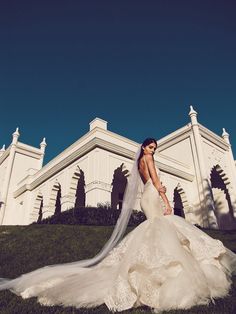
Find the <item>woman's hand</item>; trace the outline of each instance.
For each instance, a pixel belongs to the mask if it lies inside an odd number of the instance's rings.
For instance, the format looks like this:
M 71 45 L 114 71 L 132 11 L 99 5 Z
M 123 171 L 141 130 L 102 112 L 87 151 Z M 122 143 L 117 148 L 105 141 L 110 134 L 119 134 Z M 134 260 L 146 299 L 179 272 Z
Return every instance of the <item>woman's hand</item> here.
M 162 185 L 158 188 L 158 192 L 161 193 L 166 193 L 166 187 Z
M 164 215 L 171 215 L 172 213 L 172 209 L 170 205 L 168 203 L 168 206 L 167 204 L 164 212 Z

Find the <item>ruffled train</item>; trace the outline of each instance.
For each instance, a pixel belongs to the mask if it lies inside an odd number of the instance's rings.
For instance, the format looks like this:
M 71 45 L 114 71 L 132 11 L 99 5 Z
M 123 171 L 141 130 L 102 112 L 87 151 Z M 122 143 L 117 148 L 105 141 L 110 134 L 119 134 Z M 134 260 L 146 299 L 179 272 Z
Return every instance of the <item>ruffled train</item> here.
M 146 305 L 158 311 L 174 309 L 187 309 L 195 305 L 208 304 L 211 300 L 228 295 L 231 284 L 231 275 L 236 271 L 236 255 L 225 247 L 221 241 L 213 239 L 196 227 L 188 223 L 181 217 L 171 215 L 167 216 L 154 217 L 145 221 L 128 234 L 110 253 L 104 260 L 97 265 L 89 268 L 76 267 L 76 263 L 60 265 L 47 266 L 12 280 L 0 284 L 0 290 L 9 289 L 24 298 L 37 296 L 39 302 L 44 305 L 57 305 L 81 307 L 94 307 L 105 303 L 111 311 L 120 311 L 139 306 Z

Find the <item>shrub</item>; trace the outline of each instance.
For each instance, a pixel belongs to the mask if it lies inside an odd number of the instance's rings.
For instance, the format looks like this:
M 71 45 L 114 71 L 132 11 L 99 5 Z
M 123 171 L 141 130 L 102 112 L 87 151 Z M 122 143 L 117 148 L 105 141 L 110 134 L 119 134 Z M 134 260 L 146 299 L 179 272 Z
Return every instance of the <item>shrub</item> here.
M 59 215 L 53 215 L 38 222 L 33 223 L 44 224 L 68 224 L 72 225 L 76 224 L 87 225 L 102 225 L 106 226 L 111 225 L 115 225 L 120 214 L 121 210 L 117 209 L 109 208 L 106 204 L 106 206 L 101 205 L 98 207 L 84 207 L 72 208 L 60 213 Z M 142 222 L 146 219 L 145 215 L 141 212 L 136 210 L 132 212 L 129 222 L 128 226 L 136 226 Z

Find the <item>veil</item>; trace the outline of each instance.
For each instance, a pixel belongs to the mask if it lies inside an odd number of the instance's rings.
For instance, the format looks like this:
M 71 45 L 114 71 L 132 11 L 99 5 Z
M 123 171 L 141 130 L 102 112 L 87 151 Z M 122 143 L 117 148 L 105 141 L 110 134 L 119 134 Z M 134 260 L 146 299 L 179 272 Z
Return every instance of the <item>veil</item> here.
M 92 258 L 68 263 L 48 265 L 41 268 L 35 270 L 29 273 L 24 274 L 19 277 L 14 279 L 0 278 L 0 290 L 9 289 L 20 289 L 21 286 L 22 291 L 34 282 L 39 282 L 45 279 L 49 279 L 61 273 L 73 271 L 79 267 L 84 268 L 93 266 L 97 264 L 105 258 L 108 254 L 116 245 L 122 238 L 124 234 L 126 229 L 136 201 L 138 195 L 138 191 L 141 180 L 139 173 L 137 164 L 138 160 L 141 150 L 141 145 L 136 153 L 136 154 L 131 172 L 128 178 L 128 182 L 125 191 L 122 206 L 121 212 L 118 219 L 111 236 L 99 253 Z
M 141 179 L 139 173 L 137 164 L 138 160 L 141 150 L 141 145 L 137 151 L 135 157 L 132 169 L 128 177 L 128 181 L 126 187 L 122 204 L 121 212 L 118 219 L 111 236 L 97 255 L 92 258 L 74 262 L 68 264 L 72 265 L 76 265 L 82 267 L 89 267 L 95 265 L 105 258 L 108 254 L 116 245 L 122 238 L 124 234 L 128 224 L 131 215 L 134 208 L 138 193 L 139 186 L 141 182 Z

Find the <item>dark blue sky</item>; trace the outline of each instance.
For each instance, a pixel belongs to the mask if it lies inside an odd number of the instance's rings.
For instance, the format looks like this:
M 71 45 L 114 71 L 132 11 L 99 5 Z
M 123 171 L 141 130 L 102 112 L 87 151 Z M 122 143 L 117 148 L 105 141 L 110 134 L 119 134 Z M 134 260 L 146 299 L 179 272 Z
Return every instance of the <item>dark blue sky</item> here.
M 0 4 L 0 103 L 1 109 L 0 144 L 10 145 L 12 133 L 18 125 L 21 134 L 20 141 L 37 146 L 45 135 L 48 144 L 45 161 L 51 159 L 88 131 L 88 123 L 97 116 L 108 121 L 108 129 L 138 142 L 149 136 L 160 138 L 188 123 L 189 104 L 193 104 L 198 113 L 199 122 L 221 136 L 223 126 L 230 132 L 233 149 L 236 155 L 236 36 L 235 1 L 202 0 L 124 1 L 108 0 L 62 1 L 40 0 L 22 1 L 2 0 Z

